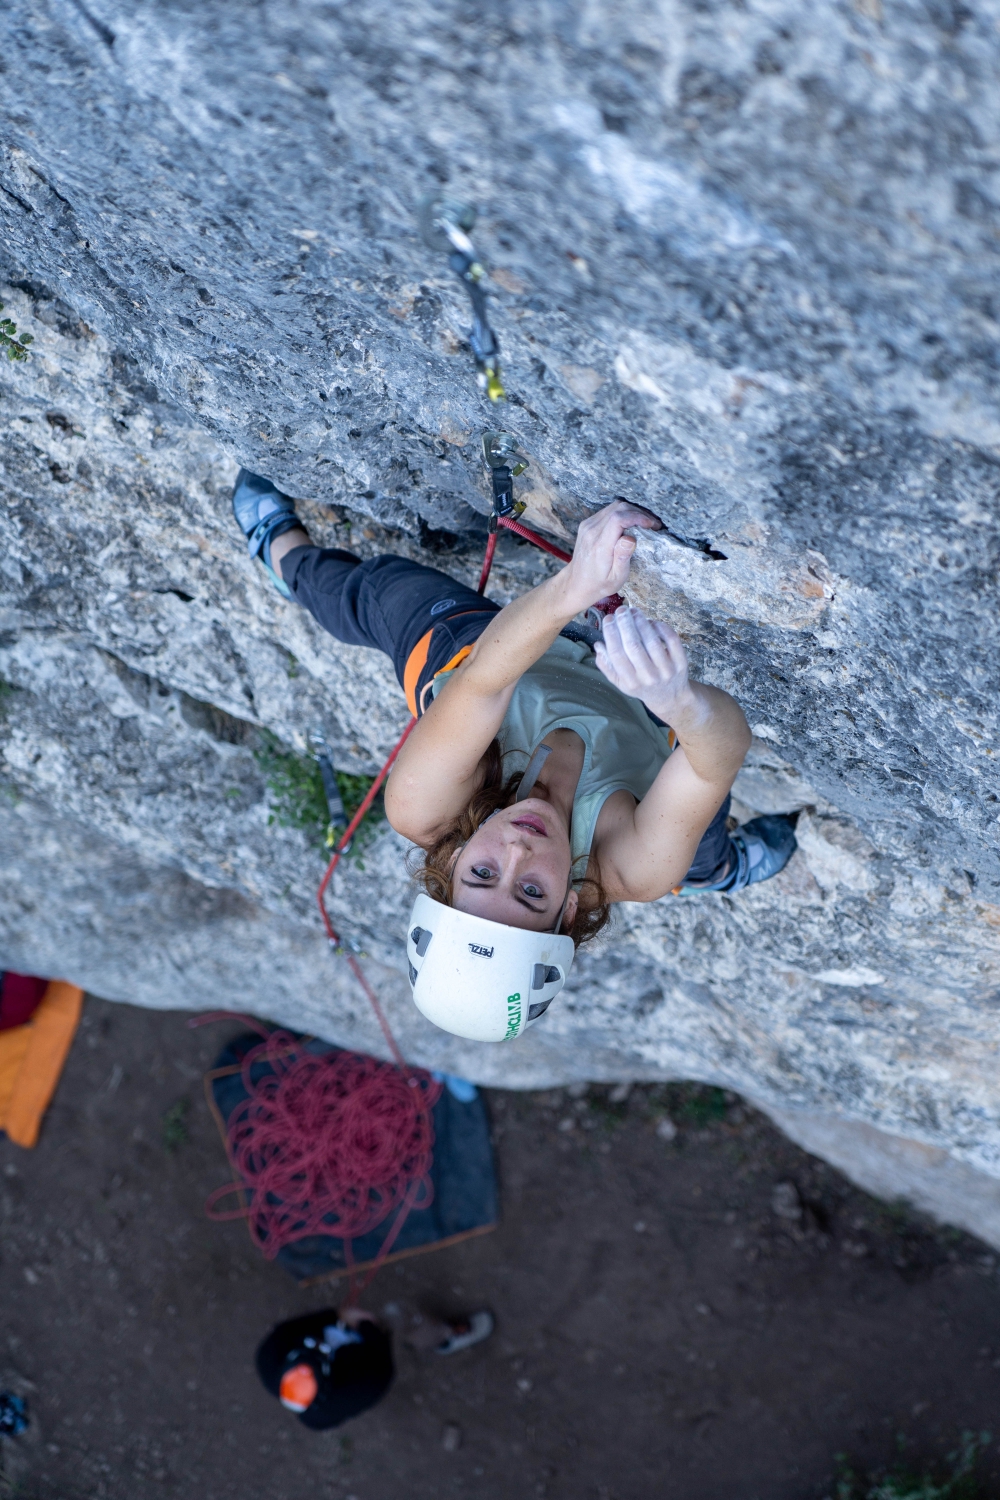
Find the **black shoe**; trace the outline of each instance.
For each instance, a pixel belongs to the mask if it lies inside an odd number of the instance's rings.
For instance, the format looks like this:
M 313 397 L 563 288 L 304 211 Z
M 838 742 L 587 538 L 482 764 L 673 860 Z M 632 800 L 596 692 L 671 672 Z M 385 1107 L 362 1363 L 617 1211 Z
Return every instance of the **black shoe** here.
M 451 1331 L 448 1337 L 437 1346 L 435 1352 L 442 1355 L 447 1355 L 462 1351 L 486 1339 L 494 1331 L 494 1316 L 488 1311 L 482 1310 L 472 1314 L 467 1318 L 448 1321 L 448 1325 Z

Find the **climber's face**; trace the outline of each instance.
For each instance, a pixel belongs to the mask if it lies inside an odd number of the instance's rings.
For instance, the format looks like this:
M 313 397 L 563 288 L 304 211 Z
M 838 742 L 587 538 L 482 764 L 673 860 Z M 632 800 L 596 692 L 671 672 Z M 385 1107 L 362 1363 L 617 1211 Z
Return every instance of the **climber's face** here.
M 538 931 L 551 931 L 566 898 L 563 929 L 570 927 L 576 912 L 578 898 L 575 891 L 566 896 L 571 866 L 570 836 L 563 820 L 549 802 L 532 796 L 492 815 L 458 853 L 453 873 L 452 903 L 459 910 L 507 925 Z

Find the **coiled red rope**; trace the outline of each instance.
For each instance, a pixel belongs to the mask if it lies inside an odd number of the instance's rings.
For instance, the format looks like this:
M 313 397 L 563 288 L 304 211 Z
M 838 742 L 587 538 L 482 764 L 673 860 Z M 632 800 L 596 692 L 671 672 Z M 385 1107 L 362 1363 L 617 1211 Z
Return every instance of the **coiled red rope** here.
M 354 1268 L 352 1241 L 376 1230 L 395 1210 L 396 1218 L 382 1242 L 373 1267 L 363 1285 L 367 1285 L 390 1252 L 412 1208 L 429 1206 L 432 1200 L 433 1110 L 443 1087 L 425 1071 L 407 1066 L 376 995 L 354 953 L 344 947 L 326 909 L 325 894 L 347 844 L 367 813 L 417 720 L 412 717 L 335 847 L 316 894 L 320 913 L 332 951 L 344 955 L 372 1007 L 395 1063 L 389 1063 L 348 1051 L 315 1055 L 287 1031 L 269 1031 L 251 1018 L 245 1018 L 263 1037 L 242 1059 L 241 1079 L 247 1098 L 233 1110 L 226 1124 L 227 1151 L 237 1182 L 216 1189 L 206 1201 L 206 1213 L 217 1221 L 247 1217 L 251 1238 L 271 1260 L 283 1247 L 314 1235 L 332 1235 L 343 1240 L 346 1265 Z M 513 519 L 499 517 L 499 523 L 565 562 L 571 556 Z M 477 592 L 485 592 L 498 536 L 494 530 L 489 538 Z M 218 1206 L 241 1188 L 248 1201 L 229 1211 Z M 352 1272 L 349 1303 L 361 1293 Z M 199 1024 L 231 1014 L 218 1012 L 190 1024 Z
M 443 1087 L 424 1071 L 404 1075 L 395 1065 L 349 1051 L 313 1054 L 290 1034 L 277 1029 L 244 1055 L 240 1077 L 247 1096 L 227 1120 L 227 1143 L 232 1167 L 249 1195 L 249 1203 L 227 1211 L 218 1206 L 239 1187 L 227 1184 L 210 1195 L 205 1208 L 211 1218 L 224 1220 L 246 1216 L 252 1240 L 272 1260 L 284 1246 L 314 1235 L 332 1235 L 344 1240 L 348 1260 L 350 1242 L 373 1231 L 396 1210 L 396 1220 L 380 1247 L 380 1259 L 387 1255 L 412 1207 L 428 1207 L 434 1196 L 430 1173 L 434 1136 L 430 1113 Z

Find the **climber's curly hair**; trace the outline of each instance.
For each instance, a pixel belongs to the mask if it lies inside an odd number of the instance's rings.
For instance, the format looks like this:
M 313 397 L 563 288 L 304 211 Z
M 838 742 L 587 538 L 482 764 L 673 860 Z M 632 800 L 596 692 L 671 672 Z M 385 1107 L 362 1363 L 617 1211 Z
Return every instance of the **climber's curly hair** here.
M 458 820 L 430 849 L 423 851 L 422 863 L 419 852 L 412 856 L 411 875 L 431 898 L 449 906 L 453 904 L 453 869 L 457 852 L 475 833 L 493 812 L 513 805 L 523 772 L 504 778 L 503 755 L 498 740 L 494 739 L 483 756 L 483 781 Z M 589 868 L 597 872 L 575 883 L 580 897 L 576 915 L 568 933 L 576 947 L 595 938 L 610 920 L 611 907 L 601 883 L 599 867 L 592 854 Z

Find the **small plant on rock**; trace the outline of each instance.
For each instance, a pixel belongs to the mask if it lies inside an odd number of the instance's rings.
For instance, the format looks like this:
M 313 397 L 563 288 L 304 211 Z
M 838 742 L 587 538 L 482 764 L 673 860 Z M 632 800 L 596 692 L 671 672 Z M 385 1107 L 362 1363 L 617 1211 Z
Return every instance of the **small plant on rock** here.
M 16 361 L 25 361 L 28 357 L 28 347 L 33 341 L 33 336 L 28 333 L 22 333 L 18 336 L 16 323 L 8 317 L 1 317 L 0 322 L 0 349 L 5 349 L 9 360 Z M 0 313 L 5 305 L 0 301 Z
M 285 747 L 275 735 L 265 730 L 254 755 L 265 779 L 270 796 L 269 825 L 300 829 L 315 848 L 324 852 L 333 847 L 335 831 L 329 821 L 329 813 L 319 764 L 314 757 L 299 754 Z M 351 819 L 371 786 L 372 778 L 339 771 L 335 773 L 346 816 Z M 355 834 L 348 858 L 364 869 L 360 855 L 373 839 L 378 825 L 385 817 L 383 800 L 380 794 Z

